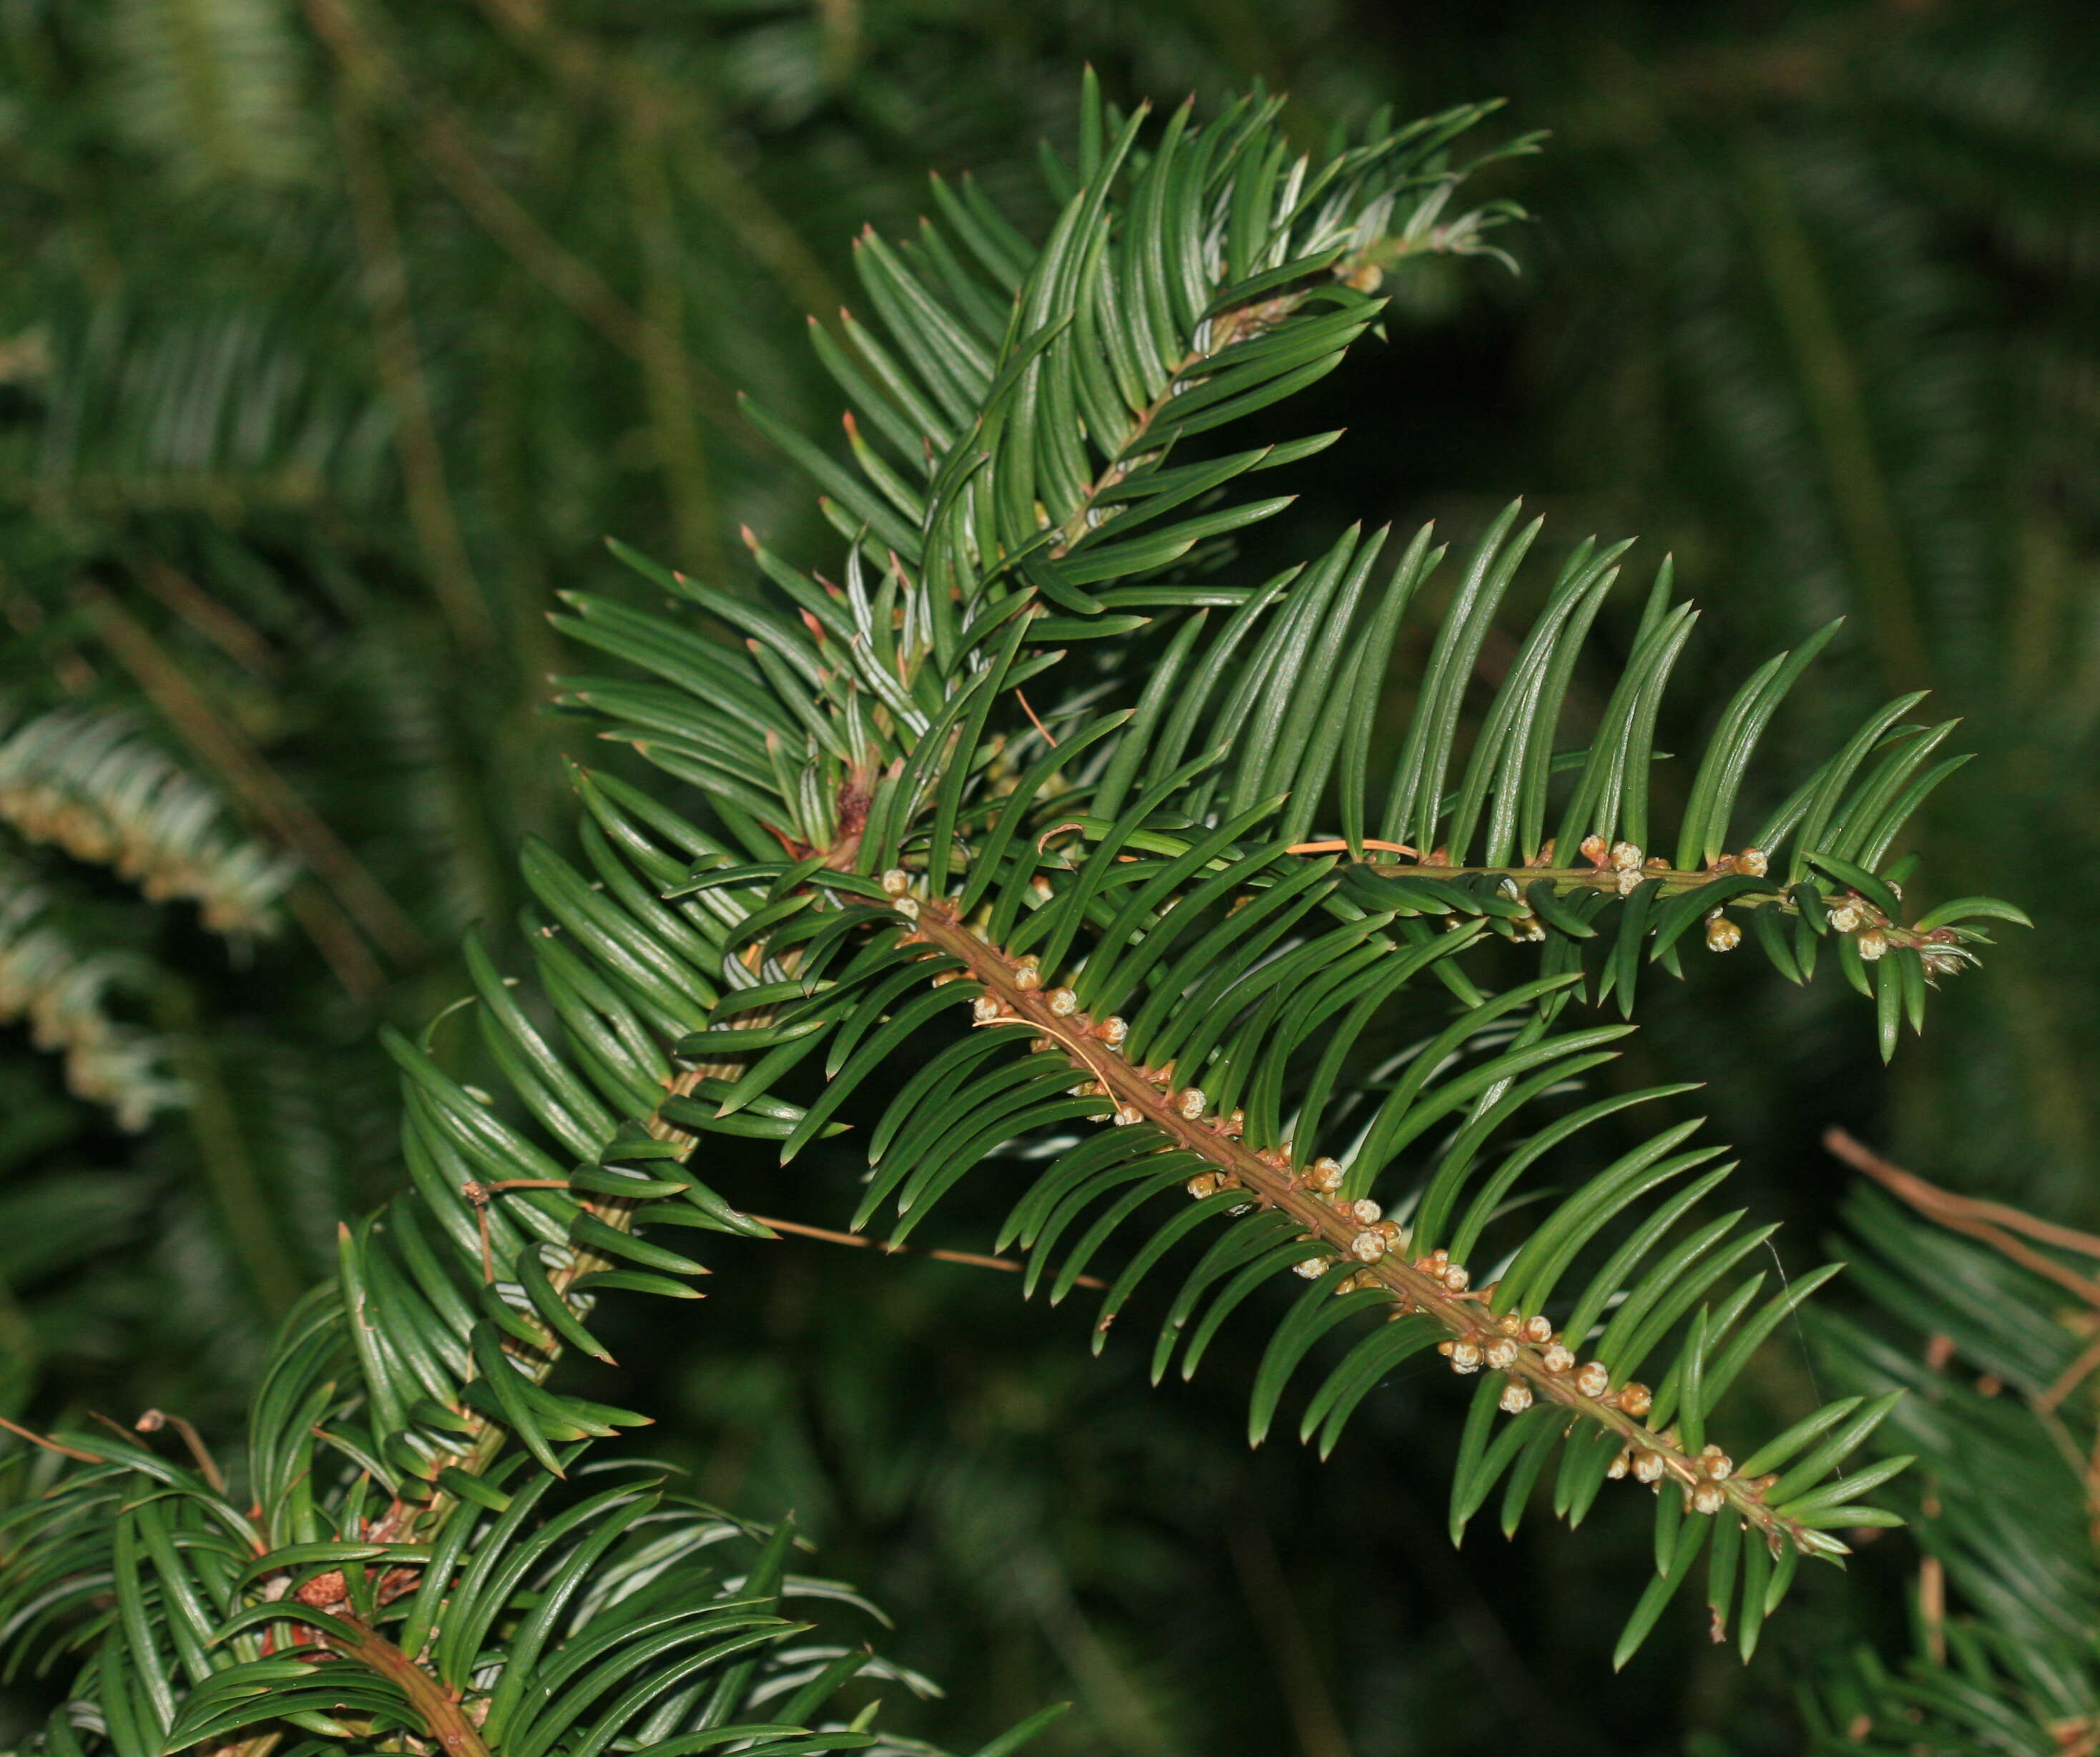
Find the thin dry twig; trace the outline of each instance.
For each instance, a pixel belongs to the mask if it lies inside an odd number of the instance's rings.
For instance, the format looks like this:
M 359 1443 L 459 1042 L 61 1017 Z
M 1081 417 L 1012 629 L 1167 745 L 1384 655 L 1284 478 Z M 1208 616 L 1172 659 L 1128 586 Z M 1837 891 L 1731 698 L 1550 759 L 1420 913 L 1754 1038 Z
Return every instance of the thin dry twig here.
M 1350 852 L 1352 845 L 1344 839 L 1327 839 L 1292 845 L 1285 850 L 1290 854 L 1304 854 Z M 1366 838 L 1355 845 L 1364 850 L 1398 854 L 1419 859 L 1418 851 L 1409 845 Z
M 1896 1166 L 1862 1145 L 1841 1128 L 1833 1127 L 1822 1137 L 1826 1150 L 1885 1187 L 1928 1219 L 1991 1245 L 2010 1259 L 2063 1287 L 2095 1310 L 2100 1312 L 2100 1284 L 2034 1250 L 2016 1233 L 2100 1257 L 2100 1238 L 2036 1218 L 2006 1204 L 1957 1194 Z M 2100 1545 L 2100 1437 L 2089 1458 L 2082 1459 L 2056 1412 L 2065 1398 L 2100 1366 L 2100 1339 L 2095 1339 L 2031 1404 L 2074 1470 L 2082 1474 L 2094 1543 Z M 1952 1350 L 1945 1338 L 1935 1336 L 1928 1349 L 1928 1363 L 1943 1369 Z M 1921 1578 L 1921 1593 L 1933 1583 Z
M 266 825 L 294 852 L 348 916 L 393 958 L 412 960 L 426 949 L 424 937 L 404 910 L 379 885 L 351 851 L 236 728 L 214 710 L 196 684 L 143 625 L 102 589 L 90 587 L 82 594 L 99 638 L 174 731 L 232 786 L 251 819 Z M 335 931 L 293 908 L 352 993 L 368 993 L 379 982 L 379 973 L 353 934 Z
M 187 1419 L 153 1408 L 143 1412 L 134 1424 L 135 1432 L 150 1434 L 159 1431 L 163 1426 L 174 1428 L 183 1441 L 202 1475 L 214 1491 L 223 1492 L 227 1485 L 223 1473 L 196 1428 Z
M 776 1231 L 852 1247 L 878 1249 L 885 1255 L 917 1255 L 937 1260 L 1017 1273 L 1026 1267 L 1021 1262 L 1008 1258 L 942 1249 L 885 1243 L 867 1237 L 755 1214 L 748 1217 Z M 1074 1286 L 1101 1290 L 1108 1284 L 1095 1277 L 1082 1275 L 1074 1278 Z
M 2045 1222 L 2002 1203 L 1958 1195 L 1904 1170 L 1872 1151 L 1838 1127 L 1827 1129 L 1822 1141 L 1826 1150 L 1873 1180 L 1928 1218 L 1992 1245 L 2013 1260 L 2057 1283 L 2087 1304 L 2100 1309 L 2100 1283 L 2031 1248 L 2014 1232 L 2100 1259 L 2100 1238 Z
M 10 1432 L 38 1446 L 81 1462 L 99 1464 L 107 1462 L 101 1456 L 73 1448 L 44 1437 L 3 1416 L 0 1416 L 0 1428 Z
M 1014 693 L 1027 717 L 1038 731 L 1053 750 L 1058 747 L 1058 742 L 1038 716 L 1022 691 L 1017 689 Z

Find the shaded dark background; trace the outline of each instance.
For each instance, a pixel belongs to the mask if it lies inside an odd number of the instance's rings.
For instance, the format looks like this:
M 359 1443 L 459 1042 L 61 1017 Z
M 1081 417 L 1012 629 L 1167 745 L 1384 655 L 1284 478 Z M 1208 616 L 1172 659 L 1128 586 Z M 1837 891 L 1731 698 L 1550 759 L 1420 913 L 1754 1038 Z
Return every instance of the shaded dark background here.
M 1070 0 L 10 0 L 0 15 L 0 695 L 11 719 L 58 704 L 132 716 L 261 841 L 303 859 L 287 930 L 245 951 L 106 874 L 0 829 L 80 942 L 135 960 L 112 1008 L 161 1034 L 192 1097 L 132 1134 L 77 1097 L 20 1024 L 0 1035 L 0 1414 L 175 1408 L 227 1432 L 275 1313 L 332 1265 L 333 1222 L 391 1186 L 395 1107 L 374 1026 L 419 1022 L 458 993 L 457 932 L 513 920 L 518 837 L 568 834 L 561 754 L 608 756 L 542 708 L 562 656 L 543 618 L 560 589 L 620 589 L 598 541 L 608 532 L 690 571 L 743 581 L 739 524 L 813 562 L 829 549 L 808 492 L 734 412 L 740 387 L 827 435 L 839 408 L 803 333 L 852 298 L 851 232 L 912 224 L 929 170 L 973 169 L 1018 217 L 1043 217 L 1033 143 L 1069 138 L 1083 60 L 1125 101 L 1274 85 L 1307 139 L 1387 102 L 1403 113 L 1505 95 L 1482 140 L 1547 129 L 1544 153 L 1498 165 L 1467 193 L 1514 196 L 1536 217 L 1504 236 L 1523 271 L 1435 262 L 1396 283 L 1388 335 L 1279 417 L 1278 433 L 1347 425 L 1343 445 L 1295 472 L 1299 504 L 1249 541 L 1249 567 L 1310 552 L 1348 519 L 1436 519 L 1461 540 L 1518 492 L 1549 517 L 1546 546 L 1643 533 L 1593 689 L 1665 550 L 1705 612 L 1674 698 L 1683 748 L 1755 663 L 1838 613 L 1850 624 L 1774 735 L 1776 778 L 1894 692 L 1929 686 L 1979 756 L 1913 827 L 1921 902 L 1988 890 L 2035 914 L 1883 1073 L 1865 1010 L 1830 973 L 1804 992 L 1746 959 L 1662 995 L 1617 1079 L 1686 1079 L 1745 1160 L 1734 1199 L 1780 1220 L 1788 1269 L 1818 1261 L 1841 1178 L 1815 1142 L 1834 1121 L 1940 1180 L 2093 1225 L 2100 664 L 2100 16 L 2089 2 L 1582 6 Z M 760 1516 L 791 1508 L 900 1624 L 885 1645 L 950 1689 L 908 1719 L 961 1745 L 1054 1697 L 1079 1703 L 1045 1755 L 1473 1751 L 1776 1753 L 1795 1750 L 1788 1681 L 1837 1641 L 1897 1640 L 1899 1538 L 1800 1593 L 1747 1673 L 1682 1612 L 1617 1680 L 1605 1656 L 1645 1564 L 1644 1522 L 1606 1510 L 1573 1538 L 1540 1518 L 1511 1546 L 1483 1527 L 1455 1556 L 1440 1533 L 1458 1401 L 1427 1368 L 1374 1398 L 1331 1463 L 1242 1437 L 1255 1326 L 1194 1384 L 1148 1390 L 1137 1340 L 1088 1357 L 1086 1311 L 1024 1307 L 1008 1277 L 799 1241 L 726 1260 L 704 1305 L 628 1316 L 615 1400 L 658 1411 L 648 1450 L 691 1467 L 700 1493 Z M 725 1178 L 755 1208 L 836 1225 L 855 1169 L 845 1155 L 783 1176 L 755 1159 Z M 1743 1419 L 1784 1417 L 1807 1402 L 1812 1366 L 1793 1344 L 1773 1349 Z M 981 1247 L 1002 1206 L 988 1178 L 947 1215 L 942 1243 Z

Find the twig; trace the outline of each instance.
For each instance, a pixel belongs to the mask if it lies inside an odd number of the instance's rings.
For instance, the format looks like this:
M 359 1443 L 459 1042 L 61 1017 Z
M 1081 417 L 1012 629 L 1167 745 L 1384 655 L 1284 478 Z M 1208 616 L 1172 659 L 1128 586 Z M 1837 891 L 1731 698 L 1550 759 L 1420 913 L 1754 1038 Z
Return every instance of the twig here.
M 1256 1505 L 1248 1503 L 1226 1524 L 1231 1554 L 1245 1598 L 1270 1654 L 1272 1667 L 1296 1734 L 1300 1757 L 1351 1757 L 1351 1747 L 1304 1621 L 1284 1573 L 1271 1534 Z
M 1922 1214 L 1952 1229 L 1992 1244 L 2008 1257 L 2062 1287 L 2089 1305 L 2100 1308 L 2100 1283 L 2036 1252 L 2006 1229 L 2010 1228 L 2047 1242 L 2100 1258 L 2100 1238 L 2036 1219 L 2005 1204 L 1960 1196 L 1899 1168 L 1863 1146 L 1840 1128 L 1827 1129 L 1822 1141 L 1826 1150 L 1882 1185 Z
M 193 1424 L 182 1416 L 170 1415 L 157 1408 L 144 1411 L 134 1424 L 135 1432 L 153 1433 L 164 1426 L 173 1427 L 179 1433 L 206 1481 L 215 1491 L 223 1493 L 226 1485 L 225 1477 Z
M 1025 1265 L 1012 1259 L 942 1249 L 885 1243 L 861 1235 L 754 1214 L 748 1217 L 774 1230 L 841 1245 L 880 1249 L 885 1255 L 917 1255 L 938 1260 L 1015 1273 L 1023 1270 Z M 1073 1285 L 1097 1290 L 1105 1288 L 1108 1283 L 1094 1277 L 1082 1275 L 1076 1278 Z
M 4 1416 L 0 1416 L 0 1427 L 40 1447 L 84 1463 L 99 1464 L 108 1461 L 100 1456 L 77 1450 L 42 1436 Z
M 1286 850 L 1287 854 L 1301 854 L 1348 852 L 1352 845 L 1344 839 L 1328 839 L 1293 845 Z M 1408 845 L 1365 838 L 1355 845 L 1362 849 L 1399 854 L 1418 859 L 1418 851 Z
M 100 588 L 89 587 L 82 594 L 104 644 L 123 666 L 173 730 L 233 788 L 252 819 L 265 824 L 300 858 L 350 916 L 390 956 L 412 960 L 426 947 L 423 936 L 404 909 L 382 888 L 346 845 L 235 727 L 216 713 L 195 683 L 139 622 Z M 337 972 L 353 993 L 364 993 L 369 985 L 338 965 Z
M 306 0 L 308 20 L 338 60 L 338 77 L 333 82 L 333 108 L 373 330 L 375 360 L 382 394 L 391 407 L 408 517 L 440 611 L 462 648 L 479 651 L 492 645 L 496 633 L 493 616 L 478 584 L 452 504 L 410 300 L 407 267 L 394 196 L 369 113 L 373 75 L 358 57 L 359 43 L 341 0 Z
M 2096 1338 L 2041 1395 L 2036 1401 L 2038 1407 L 2045 1411 L 2054 1411 L 2072 1390 L 2097 1368 L 2100 1368 L 2100 1338 Z
M 1058 742 L 1035 713 L 1023 691 L 1017 688 L 1014 693 L 1030 722 L 1052 749 L 1058 748 Z
M 276 659 L 267 641 L 252 626 L 183 573 L 157 557 L 147 556 L 138 570 L 138 576 L 146 589 L 245 669 L 258 676 L 267 676 L 276 669 Z
M 699 399 L 683 338 L 686 320 L 677 217 L 666 168 L 667 139 L 662 107 L 638 95 L 620 123 L 620 157 L 642 270 L 642 299 L 648 322 L 640 336 L 642 374 L 650 426 L 678 541 L 688 565 L 704 577 L 721 578 L 724 572 L 718 514 L 702 435 L 694 414 Z

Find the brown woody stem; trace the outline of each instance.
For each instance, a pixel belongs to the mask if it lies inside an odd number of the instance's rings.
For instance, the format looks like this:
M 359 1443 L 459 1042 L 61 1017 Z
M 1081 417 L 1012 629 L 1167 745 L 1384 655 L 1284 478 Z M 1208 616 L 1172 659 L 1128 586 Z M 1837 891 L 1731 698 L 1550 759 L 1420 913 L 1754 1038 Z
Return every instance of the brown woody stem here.
M 1215 1119 L 1186 1118 L 1167 1084 L 1091 1035 L 1092 1022 L 1086 1014 L 1054 1012 L 1048 990 L 1020 981 L 1021 968 L 937 903 L 921 902 L 915 925 L 907 936 L 960 961 L 976 983 L 1000 1006 L 1002 1021 L 1022 1020 L 1059 1047 L 1119 1106 L 1127 1106 L 1175 1144 L 1235 1179 L 1260 1207 L 1282 1212 L 1301 1226 L 1306 1242 L 1326 1247 L 1343 1264 L 1356 1262 L 1351 1247 L 1364 1227 L 1330 1206 L 1284 1155 L 1257 1154 Z M 1617 1434 L 1631 1453 L 1659 1456 L 1666 1475 L 1686 1490 L 1714 1480 L 1670 1434 L 1652 1431 L 1607 1397 L 1590 1397 L 1576 1388 L 1573 1372 L 1548 1368 L 1544 1346 L 1521 1340 L 1505 1375 L 1546 1400 Z M 1458 1340 L 1484 1346 L 1507 1337 L 1485 1307 L 1483 1290 L 1454 1292 L 1430 1269 L 1392 1253 L 1361 1268 L 1406 1308 L 1427 1314 Z M 1762 1502 L 1762 1484 L 1729 1477 L 1717 1481 L 1727 1508 L 1774 1545 L 1785 1541 L 1809 1550 L 1795 1526 Z
M 417 1664 L 385 1637 L 350 1618 L 342 1618 L 359 1631 L 355 1640 L 335 1644 L 336 1650 L 395 1684 L 421 1719 L 426 1733 L 448 1757 L 489 1757 L 488 1749 L 458 1700 L 433 1675 Z

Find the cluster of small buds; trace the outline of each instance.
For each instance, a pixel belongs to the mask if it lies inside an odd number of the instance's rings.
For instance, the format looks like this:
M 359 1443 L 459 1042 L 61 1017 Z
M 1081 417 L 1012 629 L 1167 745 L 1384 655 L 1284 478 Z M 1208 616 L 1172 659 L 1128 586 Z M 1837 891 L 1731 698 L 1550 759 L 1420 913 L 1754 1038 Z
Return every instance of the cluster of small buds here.
M 1512 1380 L 1503 1388 L 1498 1406 L 1502 1411 L 1514 1415 L 1521 1413 L 1531 1407 L 1534 1395 L 1527 1386 L 1518 1381 Z
M 1220 1185 L 1219 1176 L 1214 1172 L 1202 1172 L 1191 1177 L 1186 1184 L 1187 1193 L 1193 1199 L 1203 1199 L 1218 1193 Z
M 1383 1210 L 1377 1202 L 1366 1197 L 1352 1200 L 1337 1199 L 1333 1205 L 1341 1212 L 1360 1225 L 1368 1227 L 1376 1225 L 1383 1217 Z
M 1769 870 L 1769 859 L 1763 850 L 1754 847 L 1745 849 L 1734 858 L 1735 870 L 1741 873 L 1753 876 L 1765 876 Z
M 1608 845 L 1604 837 L 1593 832 L 1585 838 L 1579 845 L 1579 852 L 1595 866 L 1601 867 L 1608 864 Z
M 1438 1281 L 1451 1293 L 1463 1293 L 1470 1283 L 1470 1273 L 1463 1265 L 1452 1264 L 1447 1251 L 1440 1248 L 1414 1260 L 1412 1266 L 1414 1269 Z M 1394 1229 L 1396 1243 L 1405 1237 L 1404 1230 Z
M 1609 1389 L 1609 1371 L 1600 1362 L 1592 1361 L 1582 1365 L 1577 1371 L 1574 1380 L 1575 1388 L 1581 1395 L 1593 1399 L 1602 1398 Z
M 1070 988 L 1060 987 L 1048 991 L 1047 1000 L 1052 1013 L 1059 1017 L 1070 1017 L 1077 1009 L 1077 995 Z
M 1483 1362 L 1483 1351 L 1479 1344 L 1470 1340 L 1448 1340 L 1438 1344 L 1439 1352 L 1446 1355 L 1454 1372 L 1462 1375 L 1470 1375 L 1479 1371 Z
M 1631 1454 L 1627 1450 L 1622 1450 L 1614 1457 L 1608 1468 L 1607 1474 L 1608 1479 L 1616 1481 L 1623 1479 L 1628 1473 Z
M 1358 1291 L 1376 1288 L 1380 1285 L 1378 1276 L 1369 1268 L 1357 1270 L 1343 1277 L 1336 1288 L 1337 1294 L 1344 1294 Z
M 1524 1340 L 1534 1344 L 1544 1344 L 1551 1341 L 1552 1337 L 1552 1327 L 1550 1320 L 1542 1315 L 1533 1315 L 1523 1320 L 1520 1333 Z
M 1862 900 L 1854 896 L 1848 895 L 1830 905 L 1827 912 L 1828 924 L 1833 930 L 1842 934 L 1850 934 L 1857 930 L 1865 920 L 1864 905 Z
M 893 898 L 902 897 L 911 889 L 911 878 L 909 874 L 902 869 L 893 868 L 886 871 L 880 876 L 880 884 L 885 894 Z
M 1520 1351 L 1520 1344 L 1513 1337 L 1504 1335 L 1494 1339 L 1488 1344 L 1485 1351 L 1485 1357 L 1488 1366 L 1498 1371 L 1506 1371 L 1515 1362 Z
M 1176 1110 L 1183 1119 L 1192 1121 L 1199 1119 L 1204 1115 L 1207 1102 L 1206 1094 L 1198 1088 L 1185 1088 L 1179 1095 L 1176 1101 Z
M 897 897 L 892 906 L 896 912 L 908 920 L 917 921 L 920 913 L 920 904 L 916 898 L 906 894 Z
M 1890 943 L 1886 934 L 1878 928 L 1869 928 L 1859 934 L 1856 943 L 1857 951 L 1863 960 L 1873 961 L 1882 958 L 1890 948 Z
M 1570 1371 L 1576 1364 L 1575 1356 L 1564 1344 L 1556 1339 L 1549 1342 L 1542 1352 L 1541 1364 L 1547 1372 L 1557 1375 Z
M 972 1003 L 973 1017 L 977 1022 L 985 1023 L 998 1021 L 1005 1010 L 1001 1003 L 994 996 L 988 995 L 980 995 Z
M 1690 1490 L 1688 1503 L 1693 1512 L 1704 1515 L 1710 1515 L 1718 1512 L 1726 1503 L 1726 1493 L 1717 1481 L 1702 1481 Z
M 1642 1483 L 1652 1485 L 1659 1481 L 1666 1471 L 1666 1461 L 1662 1453 L 1643 1450 L 1634 1457 L 1632 1469 L 1635 1480 Z
M 1294 1265 L 1295 1272 L 1307 1279 L 1317 1279 L 1326 1274 L 1330 1265 L 1330 1259 L 1316 1256 L 1301 1260 Z
M 1343 1171 L 1339 1162 L 1330 1157 L 1321 1157 L 1314 1160 L 1304 1174 L 1306 1186 L 1317 1193 L 1330 1194 L 1339 1190 L 1343 1180 Z
M 1013 972 L 1012 982 L 1016 989 L 1024 992 L 1032 991 L 1040 988 L 1042 982 L 1039 959 L 1031 953 L 1020 959 Z
M 1707 1477 L 1715 1481 L 1725 1481 L 1733 1473 L 1733 1462 L 1719 1446 L 1710 1443 L 1702 1447 L 1700 1455 L 1701 1467 Z
M 1623 872 L 1640 870 L 1644 859 L 1643 850 L 1636 844 L 1622 841 L 1612 845 L 1609 852 L 1609 863 L 1615 870 Z
M 1388 1242 L 1381 1232 L 1374 1229 L 1366 1229 L 1358 1233 L 1352 1241 L 1350 1247 L 1352 1255 L 1359 1260 L 1367 1264 L 1379 1261 L 1388 1252 Z
M 1120 1048 L 1128 1035 L 1128 1022 L 1118 1015 L 1110 1015 L 1096 1023 L 1092 1034 L 1112 1049 Z
M 1735 949 L 1740 943 L 1743 936 L 1741 928 L 1718 908 L 1709 913 L 1705 919 L 1705 936 L 1708 949 L 1716 952 L 1726 952 Z
M 1649 1388 L 1637 1382 L 1629 1382 L 1621 1388 L 1617 1398 L 1618 1406 L 1626 1414 L 1637 1419 L 1645 1416 L 1652 1406 L 1652 1393 Z
M 1111 1118 L 1112 1124 L 1118 1126 L 1132 1126 L 1143 1120 L 1142 1114 L 1136 1107 L 1127 1101 L 1118 1103 Z

